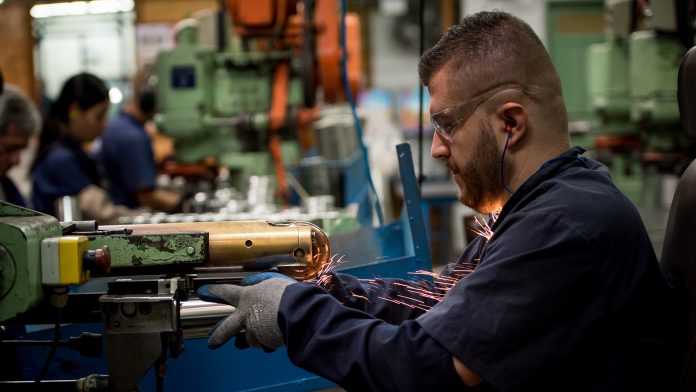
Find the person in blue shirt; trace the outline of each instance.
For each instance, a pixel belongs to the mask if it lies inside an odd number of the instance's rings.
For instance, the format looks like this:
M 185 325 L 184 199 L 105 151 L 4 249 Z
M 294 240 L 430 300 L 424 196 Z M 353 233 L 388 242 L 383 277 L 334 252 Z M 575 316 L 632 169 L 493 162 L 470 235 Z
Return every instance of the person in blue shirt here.
M 20 163 L 20 154 L 27 146 L 31 137 L 40 131 L 41 123 L 41 117 L 33 102 L 21 90 L 10 84 L 4 86 L 3 90 L 0 96 L 0 199 L 22 207 L 27 207 L 26 201 L 12 180 L 7 175 L 9 170 Z
M 111 197 L 115 203 L 132 208 L 137 208 L 142 206 L 161 211 L 170 211 L 176 208 L 180 203 L 181 197 L 176 193 L 156 187 L 157 168 L 154 157 L 151 140 L 145 129 L 145 124 L 152 119 L 156 109 L 154 92 L 147 86 L 146 71 L 135 73 L 132 96 L 126 101 L 118 114 L 110 121 L 103 134 L 99 157 L 109 184 L 108 189 Z
M 118 217 L 138 213 L 121 206 L 114 205 L 103 187 L 103 181 L 96 161 L 89 153 L 86 146 L 100 136 L 106 125 L 106 116 L 110 104 L 108 90 L 104 82 L 96 76 L 88 73 L 80 73 L 68 79 L 64 84 L 58 97 L 53 103 L 45 120 L 39 143 L 38 151 L 32 166 L 33 180 L 33 188 L 32 199 L 34 208 L 41 212 L 57 216 L 56 201 L 63 196 L 75 196 L 79 213 L 82 219 L 94 219 L 104 224 L 117 222 Z
M 507 13 L 494 11 L 467 15 L 419 59 L 420 80 L 429 89 L 431 120 L 435 129 L 431 154 L 446 165 L 459 189 L 459 201 L 483 213 L 491 213 L 491 220 L 458 260 L 430 283 L 379 279 L 367 282 L 340 273 L 329 273 L 316 282 L 300 283 L 275 275 L 254 275 L 241 285 L 209 285 L 198 289 L 201 299 L 234 305 L 237 309 L 210 332 L 209 347 L 217 348 L 236 335 L 236 346 L 285 347 L 292 363 L 326 378 L 351 391 L 437 391 L 464 390 L 539 391 L 673 391 L 679 371 L 679 334 L 684 328 L 684 318 L 679 315 L 676 295 L 666 282 L 638 211 L 613 183 L 605 165 L 581 156 L 583 149 L 570 146 L 567 115 L 559 77 L 545 47 L 527 23 Z

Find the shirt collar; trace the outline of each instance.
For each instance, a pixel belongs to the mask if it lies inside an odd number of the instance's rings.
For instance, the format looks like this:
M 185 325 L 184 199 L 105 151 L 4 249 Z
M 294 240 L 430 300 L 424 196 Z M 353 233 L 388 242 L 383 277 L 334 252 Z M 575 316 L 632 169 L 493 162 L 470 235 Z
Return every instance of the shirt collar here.
M 585 161 L 579 158 L 585 151 L 582 147 L 574 146 L 560 155 L 543 163 L 540 168 L 515 191 L 504 205 L 496 220 L 496 223 L 501 221 L 525 196 L 544 181 L 561 172 L 571 167 L 581 165 L 585 165 Z

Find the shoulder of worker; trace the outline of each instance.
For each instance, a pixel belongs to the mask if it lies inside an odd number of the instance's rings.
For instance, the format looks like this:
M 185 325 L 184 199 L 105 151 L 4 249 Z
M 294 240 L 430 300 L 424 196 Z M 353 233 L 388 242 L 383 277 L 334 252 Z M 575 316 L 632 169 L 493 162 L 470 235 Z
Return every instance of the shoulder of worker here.
M 109 122 L 102 135 L 102 139 L 115 141 L 116 140 L 122 140 L 127 141 L 132 140 L 147 139 L 148 137 L 142 125 L 137 122 L 134 118 L 125 112 L 121 111 Z
M 643 227 L 638 211 L 633 204 L 615 185 L 605 165 L 591 159 L 579 157 L 576 166 L 561 171 L 542 180 L 525 195 L 514 208 L 510 215 L 517 213 L 522 216 L 534 213 L 555 217 L 566 221 L 569 225 L 582 227 L 592 231 L 615 225 L 632 225 L 638 227 Z
M 51 172 L 64 170 L 66 166 L 73 164 L 78 160 L 74 152 L 64 145 L 57 143 L 48 149 L 44 158 L 37 164 L 36 171 L 46 170 Z

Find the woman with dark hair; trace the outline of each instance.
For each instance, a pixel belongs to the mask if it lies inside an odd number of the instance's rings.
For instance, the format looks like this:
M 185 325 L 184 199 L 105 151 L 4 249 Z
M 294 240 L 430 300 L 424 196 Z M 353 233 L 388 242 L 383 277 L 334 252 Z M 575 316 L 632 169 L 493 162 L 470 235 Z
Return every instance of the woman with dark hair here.
M 109 102 L 108 90 L 104 82 L 96 76 L 86 73 L 81 73 L 67 79 L 58 97 L 51 106 L 41 134 L 37 155 L 32 166 L 33 176 L 33 205 L 36 210 L 55 216 L 57 212 L 55 206 L 58 199 L 64 196 L 74 196 L 77 200 L 78 208 L 84 219 L 95 219 L 103 223 L 113 223 L 120 215 L 133 214 L 132 210 L 113 205 L 102 185 L 102 180 L 95 161 L 85 149 L 85 145 L 99 137 L 106 125 Z

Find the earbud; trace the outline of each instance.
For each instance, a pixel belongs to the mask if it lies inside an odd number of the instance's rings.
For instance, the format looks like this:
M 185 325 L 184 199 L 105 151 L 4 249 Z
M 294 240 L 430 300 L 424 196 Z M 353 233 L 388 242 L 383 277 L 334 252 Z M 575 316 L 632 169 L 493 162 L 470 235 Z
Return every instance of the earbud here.
M 506 116 L 505 121 L 505 132 L 509 134 L 510 133 L 511 133 L 513 127 L 516 126 L 516 122 L 514 118 Z

